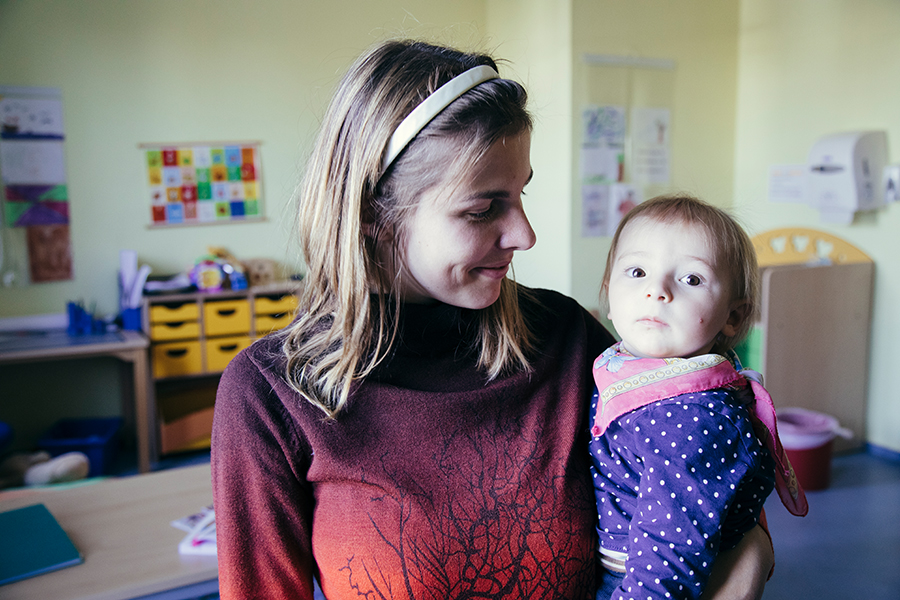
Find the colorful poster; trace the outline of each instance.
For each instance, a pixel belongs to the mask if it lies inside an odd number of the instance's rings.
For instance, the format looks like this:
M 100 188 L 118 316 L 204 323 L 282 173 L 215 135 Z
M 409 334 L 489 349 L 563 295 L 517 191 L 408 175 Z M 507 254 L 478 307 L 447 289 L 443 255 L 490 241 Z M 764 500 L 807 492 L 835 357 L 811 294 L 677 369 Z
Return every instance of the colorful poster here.
M 38 282 L 72 279 L 72 256 L 69 232 L 69 212 L 65 160 L 61 92 L 55 88 L 28 88 L 0 86 L 0 169 L 3 185 L 3 214 L 5 227 L 27 227 L 26 237 L 31 281 Z
M 261 205 L 262 197 L 260 151 L 258 142 L 233 142 L 227 143 L 173 144 L 141 144 L 147 176 L 151 211 L 151 226 L 191 225 L 230 222 L 243 222 L 262 219 Z
M 589 106 L 582 110 L 582 123 L 581 172 L 583 184 L 588 185 L 621 182 L 624 178 L 624 156 L 626 125 L 624 106 Z

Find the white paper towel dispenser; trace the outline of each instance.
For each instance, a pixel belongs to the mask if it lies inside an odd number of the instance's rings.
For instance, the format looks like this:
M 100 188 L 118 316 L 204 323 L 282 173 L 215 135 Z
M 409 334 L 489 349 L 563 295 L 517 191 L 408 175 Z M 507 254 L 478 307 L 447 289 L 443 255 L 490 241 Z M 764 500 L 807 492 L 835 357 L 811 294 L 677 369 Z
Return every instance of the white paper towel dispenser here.
M 809 154 L 808 193 L 807 200 L 810 205 L 820 210 L 823 221 L 850 224 L 856 212 L 876 209 L 884 204 L 882 181 L 883 170 L 888 162 L 887 151 L 887 137 L 885 131 L 865 131 L 831 135 L 821 139 L 813 146 Z

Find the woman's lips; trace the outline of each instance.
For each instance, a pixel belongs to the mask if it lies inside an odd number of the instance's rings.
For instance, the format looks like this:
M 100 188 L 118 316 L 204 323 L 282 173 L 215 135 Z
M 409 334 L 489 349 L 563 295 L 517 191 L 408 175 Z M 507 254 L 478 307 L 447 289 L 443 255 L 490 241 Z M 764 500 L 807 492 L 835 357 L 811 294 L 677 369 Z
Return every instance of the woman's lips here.
M 483 266 L 475 268 L 474 271 L 487 277 L 494 279 L 502 279 L 508 272 L 510 263 L 506 262 L 499 265 L 487 266 Z

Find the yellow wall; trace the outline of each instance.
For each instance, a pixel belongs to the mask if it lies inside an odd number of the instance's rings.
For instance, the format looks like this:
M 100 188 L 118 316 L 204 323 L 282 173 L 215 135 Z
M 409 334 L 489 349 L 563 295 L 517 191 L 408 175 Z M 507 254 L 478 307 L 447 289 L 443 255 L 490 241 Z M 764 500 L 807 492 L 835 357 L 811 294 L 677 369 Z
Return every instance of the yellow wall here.
M 580 238 L 580 201 L 572 167 L 577 155 L 572 128 L 584 99 L 572 97 L 583 74 L 582 53 L 589 52 L 673 58 L 678 64 L 674 126 L 673 171 L 675 188 L 694 190 L 724 204 L 730 199 L 735 65 L 736 0 L 710 4 L 696 1 L 474 0 L 447 3 L 386 1 L 329 3 L 268 0 L 263 3 L 161 0 L 156 2 L 0 0 L 0 84 L 61 87 L 63 91 L 75 280 L 0 289 L 0 317 L 59 312 L 70 298 L 96 302 L 101 313 L 115 311 L 117 250 L 130 247 L 159 274 L 183 271 L 211 245 L 225 246 L 240 258 L 273 257 L 292 270 L 302 270 L 289 251 L 288 201 L 319 118 L 338 76 L 358 52 L 378 39 L 399 35 L 424 36 L 466 47 L 486 48 L 509 61 L 500 70 L 527 85 L 536 119 L 533 149 L 535 176 L 525 201 L 539 239 L 534 249 L 516 258 L 516 275 L 523 283 L 569 292 L 587 306 L 595 308 L 599 258 L 606 254 L 606 240 Z M 138 143 L 261 139 L 266 223 L 148 230 L 149 209 Z M 6 230 L 8 257 L 24 269 L 22 230 Z
M 486 46 L 484 0 L 434 2 L 429 0 L 329 1 L 160 0 L 142 1 L 0 0 L 0 85 L 59 87 L 63 97 L 75 280 L 0 289 L 0 317 L 64 312 L 66 300 L 95 301 L 99 313 L 115 312 L 117 305 L 116 273 L 120 248 L 134 249 L 158 274 L 183 271 L 211 245 L 225 246 L 240 258 L 267 257 L 298 267 L 290 252 L 289 200 L 318 123 L 338 78 L 360 52 L 380 39 L 405 36 L 424 38 L 468 48 Z M 266 223 L 148 230 L 149 209 L 139 142 L 261 140 Z M 118 365 L 114 359 L 92 359 L 52 363 L 0 366 L 0 419 L 14 424 L 17 449 L 28 449 L 51 423 L 61 418 L 118 415 L 120 384 Z M 8 250 L 25 247 L 16 230 L 3 230 Z M 24 265 L 21 253 L 6 256 Z
M 574 0 L 572 13 L 574 82 L 572 128 L 580 127 L 580 111 L 589 98 L 583 83 L 588 76 L 588 67 L 582 58 L 585 53 L 673 60 L 676 64 L 671 119 L 671 189 L 692 192 L 719 206 L 730 206 L 732 197 L 734 131 L 737 61 L 738 0 L 715 1 L 689 0 L 668 1 L 660 0 Z M 571 222 L 572 268 L 572 295 L 588 308 L 598 308 L 599 286 L 610 238 L 581 238 L 581 208 L 576 208 Z M 576 186 L 573 192 L 573 205 L 580 207 L 580 189 Z M 578 176 L 577 162 L 569 168 L 574 181 Z M 576 135 L 573 144 L 580 144 L 580 138 Z
M 821 136 L 846 131 L 876 129 L 887 130 L 889 147 L 900 143 L 900 3 L 875 0 L 831 0 L 815 2 L 784 2 L 780 0 L 749 0 L 741 3 L 740 45 L 735 156 L 735 198 L 741 214 L 756 233 L 778 227 L 800 226 L 823 230 L 852 242 L 875 260 L 876 273 L 868 397 L 868 439 L 874 444 L 900 452 L 900 397 L 892 374 L 897 367 L 897 342 L 900 337 L 897 292 L 900 287 L 900 206 L 894 205 L 857 218 L 852 225 L 823 224 L 814 208 L 798 204 L 773 204 L 767 199 L 767 172 L 770 164 L 804 163 L 811 147 Z M 896 150 L 888 154 L 898 163 Z
M 488 0 L 487 23 L 491 44 L 497 55 L 510 62 L 501 66 L 501 72 L 523 83 L 528 90 L 530 107 L 535 119 L 531 156 L 534 176 L 526 191 L 524 202 L 527 213 L 537 236 L 535 248 L 517 255 L 514 262 L 516 279 L 529 286 L 548 288 L 570 293 L 572 282 L 570 265 L 572 261 L 570 234 L 573 213 L 570 170 L 572 159 L 571 103 L 572 77 L 571 52 L 571 0 Z
M 593 309 L 609 239 L 582 238 L 576 168 L 578 115 L 583 104 L 584 53 L 666 58 L 677 62 L 673 107 L 672 188 L 690 190 L 719 205 L 732 205 L 752 232 L 792 225 L 822 228 L 850 240 L 875 258 L 877 269 L 869 399 L 870 442 L 900 451 L 900 404 L 891 382 L 893 340 L 900 334 L 893 291 L 900 286 L 897 233 L 900 207 L 891 206 L 848 226 L 823 225 L 810 207 L 768 203 L 765 177 L 769 164 L 803 162 L 811 144 L 822 135 L 850 129 L 881 128 L 900 140 L 900 68 L 900 4 L 875 0 L 824 0 L 814 3 L 767 0 L 473 0 L 446 2 L 399 0 L 322 2 L 213 0 L 156 0 L 152 2 L 40 0 L 0 0 L 0 84 L 62 87 L 65 114 L 75 270 L 75 281 L 0 289 L 0 317 L 63 311 L 66 299 L 96 300 L 101 311 L 115 310 L 115 272 L 119 248 L 132 248 L 159 273 L 183 270 L 210 245 L 225 245 L 240 257 L 267 256 L 291 264 L 288 226 L 282 218 L 316 125 L 338 76 L 359 52 L 376 40 L 399 35 L 423 36 L 471 48 L 486 48 L 512 61 L 500 69 L 528 85 L 536 122 L 532 160 L 536 174 L 525 201 L 539 238 L 536 248 L 516 258 L 518 278 L 526 284 L 556 288 Z M 267 223 L 149 230 L 139 142 L 258 139 L 262 145 Z
M 338 77 L 361 51 L 379 39 L 400 36 L 424 37 L 467 47 L 483 46 L 484 0 L 433 2 L 427 0 L 333 1 L 154 0 L 149 2 L 42 0 L 0 0 L 0 85 L 61 87 L 63 97 L 74 272 L 72 281 L 0 289 L 0 317 L 63 312 L 67 300 L 95 301 L 100 312 L 116 311 L 118 249 L 131 248 L 158 273 L 182 272 L 211 245 L 225 246 L 240 258 L 268 257 L 298 268 L 288 253 L 289 224 L 282 218 L 300 172 L 300 165 Z M 261 140 L 265 223 L 148 230 L 149 204 L 139 143 L 217 140 Z M 22 230 L 4 230 L 8 257 L 24 269 Z

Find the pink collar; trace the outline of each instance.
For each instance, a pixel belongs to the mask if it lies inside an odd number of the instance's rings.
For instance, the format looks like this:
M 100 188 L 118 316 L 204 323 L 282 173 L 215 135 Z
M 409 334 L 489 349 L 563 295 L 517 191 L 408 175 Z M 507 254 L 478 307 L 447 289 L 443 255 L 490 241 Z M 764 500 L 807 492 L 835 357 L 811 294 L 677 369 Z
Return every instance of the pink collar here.
M 769 451 L 776 463 L 776 488 L 785 507 L 793 514 L 802 516 L 808 513 L 807 500 L 779 439 L 774 406 L 771 398 L 761 383 L 761 377 L 756 372 L 741 369 L 735 354 L 732 360 L 716 353 L 687 358 L 638 358 L 626 351 L 620 342 L 607 349 L 594 361 L 593 374 L 598 392 L 598 406 L 591 432 L 594 437 L 601 436 L 613 421 L 625 414 L 650 403 L 684 394 L 729 387 L 737 389 L 750 385 L 755 400 L 747 406 L 756 434 Z

